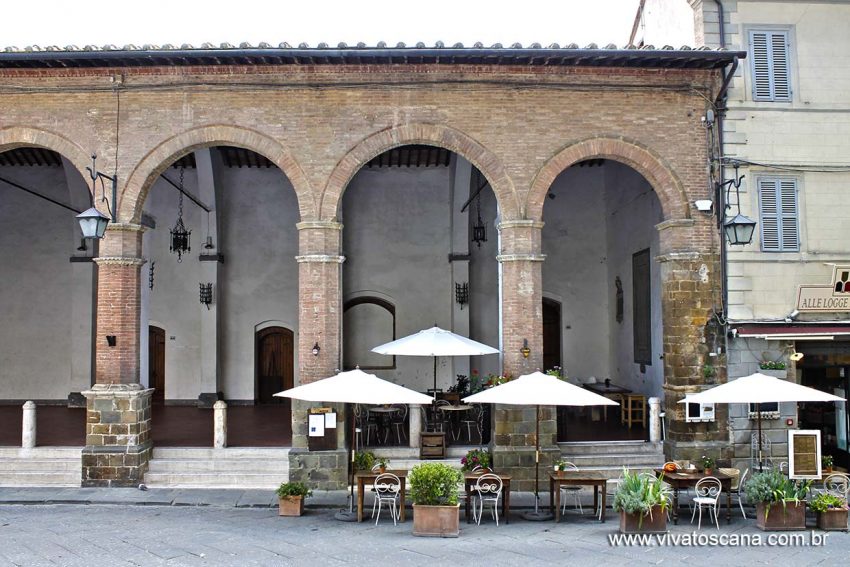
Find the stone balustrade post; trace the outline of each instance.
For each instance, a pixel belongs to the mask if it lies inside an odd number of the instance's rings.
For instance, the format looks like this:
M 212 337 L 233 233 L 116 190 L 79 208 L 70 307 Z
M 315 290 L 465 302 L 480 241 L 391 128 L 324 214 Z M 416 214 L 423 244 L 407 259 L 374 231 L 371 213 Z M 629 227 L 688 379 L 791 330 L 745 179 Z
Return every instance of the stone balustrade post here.
M 661 402 L 659 398 L 655 397 L 651 397 L 648 401 L 649 409 L 649 430 L 650 442 L 656 443 L 661 441 Z
M 213 404 L 214 424 L 214 449 L 224 449 L 227 445 L 227 405 L 223 400 L 218 400 Z
M 32 401 L 27 401 L 23 404 L 22 431 L 22 447 L 26 449 L 36 447 L 36 435 L 37 431 L 36 426 L 36 404 Z
M 422 427 L 421 420 L 422 417 L 421 404 L 410 404 L 408 413 L 409 419 L 409 447 L 419 449 L 421 441 L 420 435 Z

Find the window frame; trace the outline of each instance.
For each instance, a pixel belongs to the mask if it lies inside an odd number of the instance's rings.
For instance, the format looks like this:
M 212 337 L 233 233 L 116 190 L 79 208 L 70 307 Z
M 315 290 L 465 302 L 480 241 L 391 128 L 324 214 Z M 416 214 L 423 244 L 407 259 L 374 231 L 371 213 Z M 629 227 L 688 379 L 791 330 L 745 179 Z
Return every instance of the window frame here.
M 792 44 L 793 38 L 792 29 L 787 27 L 759 26 L 747 29 L 747 52 L 748 56 L 751 82 L 750 96 L 754 102 L 793 102 L 794 96 L 793 82 L 792 78 L 793 72 Z M 788 93 L 784 95 L 777 95 L 777 75 L 772 44 L 775 37 L 781 37 L 784 41 L 785 69 L 785 89 Z M 757 62 L 755 40 L 756 35 L 765 35 L 765 64 L 767 68 L 762 71 L 757 68 Z M 768 82 L 768 94 L 759 94 L 757 78 L 761 73 L 766 73 Z
M 755 187 L 758 205 L 760 242 L 761 251 L 767 253 L 799 253 L 802 249 L 801 239 L 800 188 L 799 178 L 790 176 L 770 175 L 761 175 L 756 178 Z M 762 183 L 774 183 L 773 189 L 776 208 L 773 212 L 767 211 L 762 188 Z M 794 210 L 793 214 L 782 212 L 788 204 L 783 200 L 782 183 L 793 183 L 793 204 Z M 765 237 L 766 220 L 775 220 L 777 234 L 776 238 L 777 244 L 775 248 L 767 245 Z M 794 234 L 795 246 L 786 245 L 786 229 L 783 228 L 785 220 L 794 218 Z

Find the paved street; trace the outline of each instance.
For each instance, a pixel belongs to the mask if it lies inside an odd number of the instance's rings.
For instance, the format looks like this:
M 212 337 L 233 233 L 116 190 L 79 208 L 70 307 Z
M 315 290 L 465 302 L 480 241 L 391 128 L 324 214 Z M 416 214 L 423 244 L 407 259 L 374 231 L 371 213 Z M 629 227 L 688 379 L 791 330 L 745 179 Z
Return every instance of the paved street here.
M 237 507 L 213 497 L 207 505 L 115 504 L 0 504 L 0 565 L 241 565 L 314 565 L 363 564 L 385 559 L 388 565 L 578 565 L 653 564 L 719 566 L 764 564 L 796 566 L 845 563 L 850 551 L 850 535 L 831 532 L 822 547 L 685 547 L 669 545 L 636 547 L 610 546 L 608 538 L 617 528 L 614 514 L 609 512 L 609 522 L 603 525 L 569 512 L 563 524 L 526 522 L 516 514 L 509 525 L 496 526 L 490 520 L 480 526 L 463 524 L 459 539 L 420 538 L 411 536 L 411 520 L 395 527 L 385 516 L 377 528 L 371 521 L 360 524 L 335 521 L 332 508 L 310 508 L 302 518 L 283 518 L 271 507 Z M 721 530 L 704 526 L 700 534 L 768 535 L 755 529 L 753 520 L 745 521 L 738 516 L 729 527 L 721 523 Z M 685 535 L 694 532 L 686 520 L 679 526 L 671 526 L 671 534 Z M 800 532 L 808 544 L 812 532 Z

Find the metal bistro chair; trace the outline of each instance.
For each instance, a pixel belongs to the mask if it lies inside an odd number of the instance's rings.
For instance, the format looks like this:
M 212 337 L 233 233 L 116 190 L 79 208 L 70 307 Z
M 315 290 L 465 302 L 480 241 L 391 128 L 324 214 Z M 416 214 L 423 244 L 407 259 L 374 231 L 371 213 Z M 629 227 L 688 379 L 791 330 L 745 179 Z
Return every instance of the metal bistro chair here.
M 841 473 L 834 473 L 827 476 L 824 480 L 824 492 L 836 496 L 846 499 L 850 493 L 850 478 L 848 475 Z
M 384 503 L 388 505 L 393 519 L 394 525 L 397 525 L 397 521 L 400 516 L 400 504 L 399 499 L 401 488 L 401 481 L 397 475 L 390 473 L 384 473 L 377 476 L 374 481 L 373 486 L 376 496 L 375 503 L 377 506 L 377 514 L 373 514 L 376 518 L 376 525 L 379 523 L 381 508 Z
M 731 495 L 737 499 L 743 518 L 746 519 L 746 515 L 743 506 L 743 500 L 745 495 L 744 490 L 744 486 L 750 469 L 745 469 L 742 475 L 739 468 L 719 468 L 718 471 L 732 477 L 731 484 Z
M 408 413 L 408 406 L 405 404 L 395 404 L 394 407 L 398 408 L 397 412 L 393 414 L 393 418 L 391 424 L 393 428 L 399 445 L 402 445 L 402 437 L 405 441 L 407 440 L 406 427 L 406 421 Z
M 569 495 L 573 497 L 575 509 L 576 507 L 583 516 L 583 511 L 580 498 L 581 486 L 561 485 L 560 488 L 562 494 L 561 498 L 563 502 L 561 514 L 566 513 L 567 501 L 566 497 Z M 566 471 L 578 471 L 579 469 L 576 465 L 570 462 L 564 463 L 566 467 Z
M 479 404 L 472 404 L 472 409 L 468 410 L 471 415 L 469 419 L 464 419 L 460 421 L 460 427 L 457 435 L 460 436 L 460 430 L 465 427 L 467 432 L 467 439 L 469 443 L 472 443 L 472 429 L 474 426 L 477 430 L 479 435 L 479 442 L 483 442 L 483 436 L 481 420 L 484 408 Z
M 698 510 L 699 514 L 698 529 L 701 529 L 701 520 L 703 507 L 709 511 L 709 519 L 712 515 L 719 530 L 719 522 L 717 512 L 717 505 L 722 486 L 720 480 L 715 477 L 709 476 L 698 481 L 695 487 L 695 491 L 697 495 L 693 498 L 695 508 L 692 514 L 691 523 Z
M 503 481 L 499 476 L 491 473 L 487 473 L 482 475 L 478 478 L 474 487 L 474 495 L 475 501 L 472 503 L 478 505 L 478 510 L 473 505 L 473 516 L 479 526 L 482 517 L 485 503 L 490 503 L 492 506 L 492 515 L 495 520 L 497 527 L 499 523 L 498 510 L 498 506 L 503 487 Z
M 605 484 L 606 498 L 607 502 L 613 502 L 620 485 L 624 479 L 622 473 L 615 479 L 608 479 Z M 602 507 L 602 498 L 599 499 L 598 519 L 601 521 L 605 511 Z
M 451 406 L 451 402 L 447 400 L 437 400 L 434 407 L 433 426 L 438 428 L 436 431 L 442 432 L 447 434 L 452 434 L 451 425 L 451 417 L 450 412 L 442 411 L 441 407 Z

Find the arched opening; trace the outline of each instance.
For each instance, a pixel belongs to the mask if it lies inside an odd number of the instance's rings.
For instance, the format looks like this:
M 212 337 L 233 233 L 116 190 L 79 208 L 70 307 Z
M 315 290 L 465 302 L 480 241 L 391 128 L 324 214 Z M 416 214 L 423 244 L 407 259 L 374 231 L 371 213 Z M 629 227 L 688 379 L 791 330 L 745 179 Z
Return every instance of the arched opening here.
M 67 157 L 51 149 L 25 145 L 4 145 L 0 158 L 0 261 L 3 276 L 0 280 L 0 382 L 0 445 L 21 446 L 21 404 L 26 400 L 37 401 L 37 445 L 85 445 L 85 401 L 79 393 L 93 384 L 93 322 L 95 303 L 95 267 L 91 260 L 95 252 L 94 243 L 82 241 L 75 211 L 83 211 L 91 206 L 89 190 L 85 180 Z
M 543 266 L 543 292 L 562 299 L 560 318 L 560 351 L 563 355 L 561 367 L 568 381 L 621 401 L 625 396 L 662 397 L 664 374 L 660 358 L 662 343 L 660 272 L 654 259 L 659 250 L 657 224 L 663 220 L 661 204 L 649 182 L 633 168 L 610 159 L 593 158 L 584 160 L 570 167 L 557 176 L 549 189 L 543 210 L 542 249 L 547 258 Z M 617 410 L 593 408 L 565 408 L 558 412 L 559 441 L 593 441 L 649 438 L 642 426 L 624 427 Z M 546 328 L 547 302 L 544 302 L 544 333 Z M 554 358 L 545 358 L 547 370 Z M 554 312 L 550 305 L 549 316 L 554 322 Z
M 256 355 L 255 359 L 256 395 L 257 402 L 261 404 L 284 404 L 289 403 L 289 398 L 273 397 L 276 393 L 293 387 L 294 363 L 294 343 L 292 330 L 281 327 L 267 327 L 257 332 L 256 337 Z
M 149 325 L 148 330 L 148 387 L 154 389 L 152 396 L 152 403 L 161 403 L 164 401 L 165 383 L 165 330 L 159 327 Z
M 396 356 L 381 356 L 370 351 L 372 347 L 395 340 L 395 306 L 385 299 L 369 296 L 360 296 L 346 302 L 344 306 L 343 325 L 344 332 L 343 339 L 345 346 L 343 364 L 344 370 L 351 370 L 357 366 L 365 370 L 391 370 L 395 368 Z

